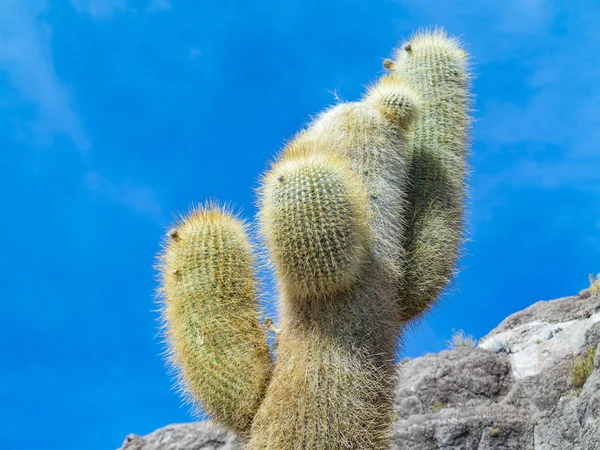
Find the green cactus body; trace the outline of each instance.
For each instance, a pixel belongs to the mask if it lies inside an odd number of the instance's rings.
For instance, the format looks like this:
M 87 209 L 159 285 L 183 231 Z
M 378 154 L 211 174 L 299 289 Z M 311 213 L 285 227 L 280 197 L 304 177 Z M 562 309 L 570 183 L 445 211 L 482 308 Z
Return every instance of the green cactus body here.
M 468 133 L 470 124 L 469 109 L 470 104 L 468 58 L 456 39 L 448 38 L 442 30 L 418 34 L 406 44 L 397 50 L 396 58 L 391 69 L 394 75 L 402 78 L 421 99 L 421 113 L 408 134 L 407 161 L 409 168 L 409 185 L 408 196 L 410 208 L 407 214 L 407 233 L 403 245 L 407 252 L 404 270 L 404 277 L 399 289 L 399 296 L 405 320 L 412 320 L 428 309 L 451 279 L 454 274 L 456 262 L 463 239 L 464 227 L 465 178 L 467 173 Z
M 360 102 L 340 104 L 322 113 L 288 145 L 263 178 L 260 190 L 260 224 L 275 271 L 280 293 L 280 331 L 277 337 L 277 358 L 272 370 L 264 333 L 258 324 L 251 251 L 242 225 L 221 211 L 193 213 L 178 227 L 176 237 L 169 239 L 163 257 L 163 285 L 167 334 L 186 389 L 216 419 L 246 438 L 246 450 L 339 449 L 388 449 L 396 381 L 395 355 L 407 323 L 431 306 L 452 273 L 462 237 L 468 94 L 468 80 L 464 52 L 441 32 L 419 34 L 400 50 L 395 62 L 387 60 L 383 65 L 393 72 L 374 83 Z
M 251 249 L 243 224 L 221 209 L 212 207 L 193 211 L 170 233 L 160 259 L 163 295 L 168 299 L 163 310 L 172 364 L 178 369 L 183 390 L 194 401 L 200 402 L 206 411 L 223 424 L 242 436 L 247 435 L 254 416 L 262 400 L 271 369 L 270 353 L 266 343 L 266 333 L 259 324 L 256 300 L 256 284 L 252 267 Z

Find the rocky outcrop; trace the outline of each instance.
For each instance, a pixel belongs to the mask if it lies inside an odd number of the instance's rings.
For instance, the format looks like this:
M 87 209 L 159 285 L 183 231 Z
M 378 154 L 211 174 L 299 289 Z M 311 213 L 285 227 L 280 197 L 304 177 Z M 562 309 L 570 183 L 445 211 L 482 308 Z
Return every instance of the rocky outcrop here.
M 143 437 L 133 434 L 127 436 L 121 448 L 131 450 L 232 450 L 241 448 L 241 444 L 234 434 L 226 431 L 209 421 L 184 424 L 169 425 Z
M 396 403 L 398 417 L 393 429 L 393 449 L 452 449 L 587 450 L 600 449 L 600 348 L 596 352 L 593 371 L 582 386 L 573 385 L 573 365 L 576 358 L 588 356 L 588 350 L 600 346 L 600 296 L 583 292 L 578 296 L 537 303 L 507 318 L 479 342 L 476 348 L 465 346 L 399 363 L 400 381 Z M 193 424 L 171 425 L 144 437 L 129 435 L 121 450 L 183 450 L 239 448 L 240 444 L 233 435 L 225 432 L 207 422 Z

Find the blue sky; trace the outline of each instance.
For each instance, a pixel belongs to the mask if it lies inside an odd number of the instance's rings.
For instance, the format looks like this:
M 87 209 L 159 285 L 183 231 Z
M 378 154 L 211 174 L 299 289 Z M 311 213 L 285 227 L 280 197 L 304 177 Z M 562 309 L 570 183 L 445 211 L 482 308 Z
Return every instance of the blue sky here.
M 354 100 L 381 71 L 381 59 L 419 27 L 438 25 L 463 38 L 473 56 L 476 94 L 468 245 L 457 287 L 422 326 L 410 334 L 404 355 L 412 357 L 441 350 L 455 327 L 480 338 L 507 316 L 539 300 L 575 294 L 587 284 L 587 274 L 600 270 L 600 160 L 597 155 L 600 132 L 600 63 L 598 58 L 600 7 L 596 1 L 507 0 L 502 2 L 459 1 L 228 1 L 208 2 L 165 0 L 0 0 L 0 176 L 3 248 L 0 269 L 2 288 L 0 387 L 0 449 L 108 449 L 118 447 L 128 432 L 143 434 L 168 423 L 192 420 L 173 389 L 163 364 L 153 294 L 156 284 L 153 263 L 160 239 L 174 212 L 183 212 L 193 203 L 212 197 L 232 202 L 248 219 L 255 214 L 253 189 L 268 160 L 307 119 L 336 100 Z

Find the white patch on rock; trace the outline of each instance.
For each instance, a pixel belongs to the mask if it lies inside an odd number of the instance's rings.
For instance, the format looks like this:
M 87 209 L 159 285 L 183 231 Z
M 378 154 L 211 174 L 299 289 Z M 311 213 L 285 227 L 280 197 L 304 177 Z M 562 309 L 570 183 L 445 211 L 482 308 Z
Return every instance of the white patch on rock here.
M 558 323 L 550 323 L 543 321 L 534 321 L 494 335 L 480 341 L 478 347 L 497 353 L 506 352 L 509 356 L 513 375 L 516 379 L 520 379 L 538 374 L 554 361 L 561 360 L 567 355 L 584 347 L 586 331 L 595 323 L 600 321 L 600 313 L 594 313 L 589 318 Z

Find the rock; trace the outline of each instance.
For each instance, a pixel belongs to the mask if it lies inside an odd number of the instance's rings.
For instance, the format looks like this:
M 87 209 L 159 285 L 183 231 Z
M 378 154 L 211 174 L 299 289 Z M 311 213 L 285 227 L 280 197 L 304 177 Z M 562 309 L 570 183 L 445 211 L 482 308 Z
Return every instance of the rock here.
M 494 449 L 535 450 L 585 450 L 600 449 L 600 295 L 579 296 L 540 302 L 510 316 L 480 341 L 477 348 L 461 347 L 405 361 L 399 364 L 400 379 L 396 402 L 398 417 L 392 429 L 392 449 L 446 450 L 490 450 Z M 241 448 L 241 443 L 232 435 L 207 422 L 168 426 L 143 437 L 132 435 L 127 438 L 121 450 L 167 450 L 230 449 Z M 575 358 L 586 356 L 589 348 L 597 348 L 593 371 L 579 390 L 572 384 L 572 369 Z
M 581 299 L 577 297 L 566 297 L 561 299 L 544 302 L 539 302 L 523 310 L 508 317 L 497 327 L 479 341 L 479 348 L 483 348 L 496 353 L 503 352 L 508 354 L 514 376 L 519 379 L 535 375 L 549 369 L 559 361 L 563 360 L 574 351 L 578 351 L 586 345 L 586 332 L 600 321 L 600 314 L 594 310 L 599 301 L 598 296 L 592 296 L 586 299 Z
M 411 416 L 407 419 L 399 420 L 396 424 L 392 433 L 393 449 L 401 450 L 408 449 L 431 450 L 443 449 L 447 450 L 466 449 L 477 449 L 481 450 L 496 449 L 523 449 L 532 448 L 534 427 L 525 415 L 515 408 L 494 404 L 445 409 L 437 413 Z
M 600 322 L 595 322 L 590 328 L 586 330 L 585 335 L 585 347 L 595 347 L 600 341 Z
M 237 450 L 241 448 L 241 443 L 234 434 L 226 431 L 215 425 L 209 421 L 194 423 L 170 425 L 153 432 L 146 436 L 142 437 L 132 434 L 127 436 L 120 450 Z
M 431 412 L 434 405 L 442 405 L 446 407 L 454 407 L 472 404 L 479 404 L 506 394 L 512 385 L 511 367 L 507 355 L 498 355 L 482 349 L 476 349 L 468 347 L 460 347 L 450 351 L 443 351 L 438 354 L 431 354 L 408 361 L 400 367 L 399 385 L 397 397 L 397 409 L 400 418 L 404 418 L 420 411 L 424 413 Z M 407 401 L 417 405 L 404 409 Z
M 590 290 L 587 288 L 582 290 L 578 293 L 578 297 L 582 299 L 585 299 L 591 296 Z

